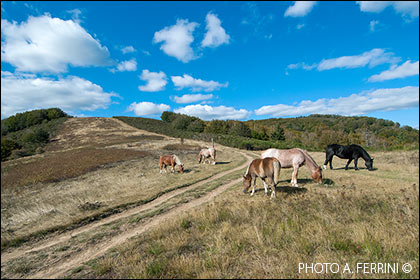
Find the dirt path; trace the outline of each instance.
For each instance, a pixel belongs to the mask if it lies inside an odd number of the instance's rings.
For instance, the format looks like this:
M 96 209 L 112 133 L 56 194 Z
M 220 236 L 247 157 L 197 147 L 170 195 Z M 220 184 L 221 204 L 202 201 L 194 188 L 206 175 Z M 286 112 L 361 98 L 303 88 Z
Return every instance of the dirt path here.
M 95 245 L 95 247 L 89 248 L 79 253 L 72 255 L 71 259 L 62 260 L 46 270 L 39 271 L 34 274 L 28 274 L 24 276 L 27 278 L 59 278 L 67 271 L 89 260 L 102 255 L 109 249 L 122 243 L 132 237 L 141 234 L 166 220 L 175 217 L 180 213 L 209 201 L 230 187 L 240 182 L 241 178 L 221 185 L 212 191 L 199 198 L 177 207 L 169 211 L 157 216 L 133 229 L 127 231 Z M 171 198 L 190 190 L 204 185 L 231 173 L 246 167 L 251 157 L 244 153 L 242 153 L 247 159 L 246 163 L 233 169 L 219 173 L 209 178 L 191 185 L 190 186 L 167 193 L 148 203 L 114 215 L 81 227 L 50 238 L 35 245 L 23 246 L 14 250 L 2 253 L 1 257 L 3 264 L 12 259 L 59 244 L 68 240 L 81 233 L 96 229 L 102 225 L 110 223 L 142 212 L 157 206 Z

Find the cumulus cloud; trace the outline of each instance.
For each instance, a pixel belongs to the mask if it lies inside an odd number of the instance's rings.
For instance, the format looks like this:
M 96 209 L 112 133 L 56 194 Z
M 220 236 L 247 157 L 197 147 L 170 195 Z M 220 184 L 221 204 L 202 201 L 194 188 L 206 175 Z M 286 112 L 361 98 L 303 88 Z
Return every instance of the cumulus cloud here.
M 127 71 L 136 71 L 137 69 L 137 63 L 135 58 L 133 58 L 133 59 L 125 61 L 123 61 L 118 64 L 116 69 L 112 69 L 109 71 L 113 72 L 117 72 L 116 71 L 120 72 Z
M 306 100 L 302 101 L 296 106 L 292 106 L 283 104 L 264 106 L 254 111 L 256 115 L 270 115 L 275 117 L 296 116 L 311 114 L 336 114 L 352 116 L 366 114 L 378 111 L 390 111 L 411 108 L 419 105 L 419 87 L 408 86 L 401 88 L 390 88 L 378 89 L 373 91 L 360 93 L 334 99 L 319 99 L 315 101 L 310 101 Z
M 284 15 L 286 17 L 290 16 L 291 17 L 302 17 L 307 15 L 312 9 L 316 3 L 316 1 L 295 1 L 295 3 L 291 6 L 288 7 Z
M 161 30 L 154 33 L 153 43 L 158 43 L 163 42 L 160 49 L 168 55 L 172 56 L 185 63 L 196 58 L 193 50 L 190 45 L 195 40 L 192 34 L 194 30 L 198 25 L 198 23 L 192 22 L 191 23 L 186 20 L 182 19 L 178 19 L 175 25 L 167 27 Z
M 216 90 L 218 90 L 223 87 L 227 87 L 228 86 L 228 82 L 222 84 L 218 82 L 212 81 L 205 81 L 200 79 L 196 79 L 189 75 L 185 74 L 182 76 L 171 76 L 171 79 L 174 84 L 177 88 L 177 90 L 180 90 L 184 88 L 191 88 L 192 91 L 201 91 L 210 92 Z
M 127 46 L 122 48 L 121 47 L 121 52 L 124 54 L 136 52 L 137 50 L 132 46 Z
M 223 44 L 229 44 L 230 38 L 230 37 L 221 26 L 221 22 L 219 18 L 214 14 L 210 12 L 206 15 L 206 28 L 207 32 L 201 44 L 202 47 L 217 47 Z
M 111 97 L 118 97 L 118 94 L 104 92 L 100 86 L 82 78 L 74 76 L 69 76 L 65 78 L 52 79 L 48 78 L 38 78 L 32 74 L 15 74 L 5 71 L 1 71 L 1 114 L 2 118 L 24 111 L 54 107 L 58 107 L 68 112 L 83 110 L 93 111 L 97 109 L 106 109 L 112 102 Z
M 401 14 L 402 16 L 414 18 L 419 16 L 419 1 L 356 1 L 357 5 L 358 3 L 361 11 L 366 12 L 381 13 L 386 7 L 392 7 L 396 13 Z
M 185 94 L 181 96 L 174 96 L 173 99 L 176 103 L 181 103 L 183 104 L 188 103 L 192 103 L 206 100 L 214 98 L 212 94 L 205 94 L 207 95 L 199 94 Z
M 223 119 L 238 119 L 238 120 L 247 118 L 250 114 L 250 112 L 244 109 L 237 110 L 232 107 L 220 106 L 214 107 L 207 105 L 188 105 L 188 106 L 174 110 L 175 113 L 179 113 L 197 117 L 204 120 Z
M 161 71 L 159 72 L 150 72 L 149 70 L 145 69 L 139 77 L 142 80 L 147 81 L 147 84 L 143 86 L 138 87 L 140 91 L 144 91 L 153 92 L 160 91 L 164 89 L 167 83 L 167 78 L 165 73 Z
M 30 16 L 27 21 L 19 24 L 2 19 L 1 24 L 2 41 L 1 48 L 1 60 L 9 63 L 15 67 L 18 71 L 45 72 L 58 73 L 67 71 L 68 65 L 77 66 L 104 66 L 110 63 L 108 48 L 104 47 L 76 22 L 72 20 L 64 20 L 57 18 L 53 18 L 49 15 L 44 15 L 39 17 Z
M 157 104 L 150 102 L 142 102 L 138 103 L 134 102 L 127 108 L 127 111 L 133 111 L 135 115 L 139 116 L 152 115 L 160 115 L 163 111 L 168 111 L 171 107 L 165 104 Z
M 384 71 L 379 74 L 371 76 L 368 80 L 370 82 L 374 82 L 394 79 L 408 77 L 408 76 L 419 75 L 419 61 L 412 63 L 410 62 L 412 61 L 406 61 L 405 63 L 400 66 L 394 65 L 388 70 Z

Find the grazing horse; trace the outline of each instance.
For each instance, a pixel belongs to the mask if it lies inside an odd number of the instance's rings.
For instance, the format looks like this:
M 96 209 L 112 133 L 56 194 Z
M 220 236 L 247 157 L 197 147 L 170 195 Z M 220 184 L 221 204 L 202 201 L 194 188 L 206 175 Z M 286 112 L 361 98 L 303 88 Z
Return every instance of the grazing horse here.
M 172 168 L 171 172 L 175 172 L 175 170 L 174 169 L 177 164 L 179 166 L 179 170 L 182 174 L 184 171 L 184 166 L 176 155 L 164 155 L 160 156 L 160 173 L 162 173 L 164 167 L 165 174 L 167 172 L 166 167 L 167 166 L 171 166 Z
M 280 163 L 282 168 L 289 168 L 293 167 L 293 170 L 291 182 L 292 186 L 299 187 L 297 183 L 298 170 L 303 164 L 311 171 L 311 175 L 313 179 L 316 183 L 321 184 L 322 182 L 322 169 L 318 166 L 313 158 L 309 155 L 307 151 L 298 148 L 294 148 L 286 150 L 282 150 L 271 148 L 270 149 L 263 151 L 260 158 L 275 157 Z
M 326 169 L 329 161 L 330 169 L 333 169 L 332 165 L 332 161 L 334 154 L 340 158 L 345 159 L 349 159 L 344 169 L 347 170 L 349 165 L 353 159 L 354 161 L 354 169 L 358 171 L 357 162 L 359 157 L 361 157 L 365 160 L 365 164 L 368 170 L 371 171 L 373 170 L 373 160 L 367 152 L 359 145 L 353 144 L 346 146 L 336 144 L 332 144 L 327 146 L 326 151 L 326 159 L 324 163 L 324 169 Z
M 209 148 L 205 148 L 201 149 L 198 155 L 198 163 L 199 163 L 203 162 L 201 163 L 205 164 L 205 162 L 207 159 L 210 165 L 210 157 L 213 161 L 213 163 L 211 164 L 215 165 L 216 163 L 215 159 L 216 157 L 216 151 L 213 146 Z
M 267 188 L 267 183 L 271 186 L 272 192 L 270 199 L 275 198 L 275 187 L 278 181 L 280 173 L 281 165 L 279 161 L 275 158 L 271 157 L 260 159 L 254 159 L 249 165 L 246 172 L 243 176 L 243 185 L 244 189 L 243 192 L 247 193 L 253 180 L 253 186 L 251 196 L 254 194 L 255 190 L 256 182 L 256 178 L 259 177 L 263 180 L 264 183 L 265 193 L 266 196 L 268 191 Z

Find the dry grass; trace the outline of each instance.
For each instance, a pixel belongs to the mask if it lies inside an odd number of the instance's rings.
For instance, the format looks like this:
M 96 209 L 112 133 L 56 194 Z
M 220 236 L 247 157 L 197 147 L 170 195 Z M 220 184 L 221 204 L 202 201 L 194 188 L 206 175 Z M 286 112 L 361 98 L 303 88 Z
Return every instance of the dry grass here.
M 92 268 L 83 274 L 96 278 L 320 278 L 419 278 L 419 200 L 418 151 L 380 153 L 374 154 L 376 171 L 370 172 L 365 169 L 343 171 L 345 160 L 335 160 L 335 167 L 340 169 L 324 171 L 324 179 L 329 185 L 317 186 L 310 181 L 309 173 L 303 168 L 298 181 L 304 188 L 300 192 L 288 187 L 291 172 L 283 169 L 277 198 L 274 202 L 264 197 L 261 183 L 254 197 L 242 194 L 239 184 L 212 203 L 198 210 L 187 213 L 177 219 L 117 248 L 104 258 L 90 264 Z M 398 274 L 332 274 L 298 273 L 298 265 L 300 263 L 335 262 L 343 267 L 347 262 L 353 270 L 358 262 L 399 263 L 400 269 Z M 408 262 L 413 266 L 413 271 L 407 275 L 401 271 L 401 265 Z M 323 153 L 314 153 L 317 163 L 322 162 Z M 393 162 L 385 161 L 391 157 Z
M 88 217 L 101 215 L 121 206 L 145 202 L 168 190 L 188 185 L 223 171 L 235 167 L 237 163 L 243 160 L 241 156 L 227 151 L 220 151 L 217 160 L 228 163 L 203 168 L 196 163 L 196 153 L 184 154 L 180 157 L 185 166 L 185 174 L 177 173 L 159 174 L 159 164 L 157 155 L 144 157 L 143 152 L 132 150 L 124 150 L 123 154 L 139 154 L 143 156 L 110 165 L 106 168 L 100 168 L 93 171 L 85 168 L 83 173 L 79 176 L 61 180 L 57 182 L 28 184 L 24 187 L 2 188 L 2 194 L 1 198 L 2 204 L 2 244 L 4 245 L 16 239 L 57 227 L 67 226 L 84 220 Z M 72 169 L 80 170 L 80 163 L 76 157 L 74 161 L 69 161 L 70 165 L 63 174 L 69 174 Z M 59 161 L 54 163 L 58 169 L 57 173 L 47 173 L 57 176 L 63 168 Z M 88 203 L 100 206 L 87 209 L 82 206 Z M 97 158 L 91 162 L 98 163 Z M 54 168 L 49 163 L 48 168 Z M 35 162 L 27 165 L 34 166 Z

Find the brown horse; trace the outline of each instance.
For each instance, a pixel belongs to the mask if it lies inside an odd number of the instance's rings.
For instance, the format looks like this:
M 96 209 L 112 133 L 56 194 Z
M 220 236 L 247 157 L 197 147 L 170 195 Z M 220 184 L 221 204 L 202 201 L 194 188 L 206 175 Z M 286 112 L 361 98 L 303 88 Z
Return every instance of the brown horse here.
M 216 151 L 213 146 L 209 148 L 205 148 L 201 149 L 198 155 L 198 163 L 202 163 L 201 162 L 205 164 L 205 162 L 207 159 L 210 165 L 210 157 L 213 161 L 213 163 L 211 164 L 215 165 L 216 163 L 215 159 L 216 157 Z
M 307 151 L 298 148 L 294 148 L 287 150 L 281 150 L 272 148 L 262 152 L 261 158 L 270 157 L 274 157 L 279 160 L 282 168 L 289 168 L 293 167 L 293 170 L 291 182 L 292 186 L 299 187 L 297 183 L 298 169 L 304 164 L 311 172 L 312 178 L 316 183 L 321 184 L 322 182 L 322 169 L 318 166 L 313 158 L 309 155 Z
M 184 166 L 176 155 L 164 155 L 160 156 L 160 173 L 162 173 L 164 167 L 165 174 L 167 172 L 166 170 L 166 166 L 171 166 L 172 168 L 171 172 L 175 172 L 175 170 L 174 169 L 177 164 L 179 166 L 179 170 L 182 174 L 184 171 Z
M 259 177 L 263 180 L 264 183 L 265 193 L 266 196 L 268 191 L 267 188 L 267 184 L 271 186 L 272 192 L 270 199 L 275 198 L 275 187 L 278 181 L 280 173 L 281 165 L 277 159 L 273 157 L 268 157 L 261 159 L 254 159 L 249 165 L 246 172 L 243 176 L 243 185 L 244 189 L 243 192 L 247 193 L 250 187 L 253 179 L 253 186 L 251 196 L 255 193 L 256 178 Z

